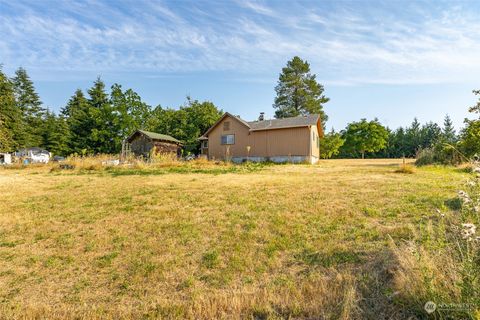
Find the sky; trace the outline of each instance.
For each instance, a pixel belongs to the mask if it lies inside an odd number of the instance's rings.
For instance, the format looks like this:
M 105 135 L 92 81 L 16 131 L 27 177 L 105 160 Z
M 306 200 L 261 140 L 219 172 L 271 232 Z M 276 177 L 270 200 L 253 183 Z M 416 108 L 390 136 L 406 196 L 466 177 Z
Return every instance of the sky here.
M 458 128 L 463 125 L 463 119 L 468 116 L 467 109 L 477 101 L 471 90 L 480 88 L 480 1 L 279 1 L 257 1 L 249 0 L 227 1 L 179 0 L 175 1 L 119 0 L 102 1 L 0 0 L 0 60 L 4 71 L 11 76 L 19 66 L 27 69 L 45 105 L 58 112 L 77 88 L 88 89 L 99 75 L 108 86 L 118 82 L 125 88 L 132 88 L 150 105 L 176 108 L 184 103 L 187 95 L 195 99 L 211 101 L 224 110 L 248 120 L 255 120 L 260 112 L 265 112 L 267 117 L 273 117 L 274 110 L 272 106 L 279 74 L 288 60 L 297 55 L 310 63 L 311 71 L 325 88 L 325 95 L 331 99 L 324 107 L 329 117 L 327 128 L 343 129 L 347 123 L 364 118 L 376 118 L 391 128 L 408 125 L 416 116 L 421 122 L 432 121 L 440 123 L 448 113 Z

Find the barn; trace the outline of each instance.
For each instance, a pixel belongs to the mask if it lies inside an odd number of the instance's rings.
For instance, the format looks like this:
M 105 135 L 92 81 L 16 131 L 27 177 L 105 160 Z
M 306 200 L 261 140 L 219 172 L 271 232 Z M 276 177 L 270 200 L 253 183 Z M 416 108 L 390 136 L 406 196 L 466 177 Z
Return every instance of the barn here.
M 136 156 L 142 156 L 147 158 L 153 151 L 157 154 L 173 154 L 180 158 L 181 154 L 182 148 L 182 143 L 178 140 L 168 135 L 157 133 L 141 130 L 137 130 L 126 139 L 128 150 Z

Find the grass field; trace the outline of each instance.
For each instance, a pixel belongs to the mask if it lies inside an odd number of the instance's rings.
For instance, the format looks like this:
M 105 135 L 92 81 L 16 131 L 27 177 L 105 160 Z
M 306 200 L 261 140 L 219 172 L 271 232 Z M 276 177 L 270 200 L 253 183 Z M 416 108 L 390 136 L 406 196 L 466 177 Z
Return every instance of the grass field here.
M 439 209 L 443 212 L 455 210 L 456 194 L 467 174 L 461 170 L 448 167 L 422 167 L 409 174 L 395 172 L 402 160 L 327 160 L 315 165 L 272 165 L 247 167 L 209 167 L 203 170 L 183 169 L 75 171 L 47 170 L 41 167 L 26 169 L 0 169 L 0 318 L 113 318 L 253 318 L 360 319 L 425 317 L 422 304 L 410 299 L 402 284 L 396 247 L 411 240 L 428 242 L 430 224 Z

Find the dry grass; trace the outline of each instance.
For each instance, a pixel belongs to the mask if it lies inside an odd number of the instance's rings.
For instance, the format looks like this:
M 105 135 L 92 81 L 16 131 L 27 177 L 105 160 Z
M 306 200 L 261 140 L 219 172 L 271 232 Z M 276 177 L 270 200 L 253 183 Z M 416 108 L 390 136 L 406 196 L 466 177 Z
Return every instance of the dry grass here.
M 415 239 L 418 227 L 427 228 L 435 207 L 449 210 L 445 201 L 454 198 L 465 172 L 443 166 L 418 168 L 415 175 L 399 175 L 392 172 L 400 160 L 326 160 L 317 165 L 241 166 L 200 162 L 138 167 L 103 169 L 93 175 L 82 169 L 51 171 L 52 167 L 0 170 L 0 318 L 43 318 L 47 315 L 51 319 L 88 318 L 108 319 L 161 318 L 221 319 L 256 318 L 354 319 L 367 318 L 406 318 L 419 312 L 410 298 L 409 304 L 397 303 L 392 294 L 400 290 L 402 297 L 415 286 L 411 276 L 401 278 L 410 262 L 391 245 Z

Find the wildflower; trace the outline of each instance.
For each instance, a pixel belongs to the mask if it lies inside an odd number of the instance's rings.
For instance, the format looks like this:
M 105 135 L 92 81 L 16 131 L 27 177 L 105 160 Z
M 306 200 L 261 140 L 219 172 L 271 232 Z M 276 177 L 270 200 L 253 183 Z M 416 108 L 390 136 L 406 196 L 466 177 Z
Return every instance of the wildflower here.
M 464 204 L 470 203 L 472 201 L 469 196 L 465 191 L 460 190 L 458 193 L 459 198 L 463 201 Z
M 467 185 L 471 187 L 475 187 L 476 186 L 476 182 L 473 180 L 469 180 L 467 183 Z
M 474 224 L 470 223 L 463 223 L 462 226 L 463 228 L 461 232 L 462 238 L 468 241 L 471 241 L 476 232 L 476 227 Z

